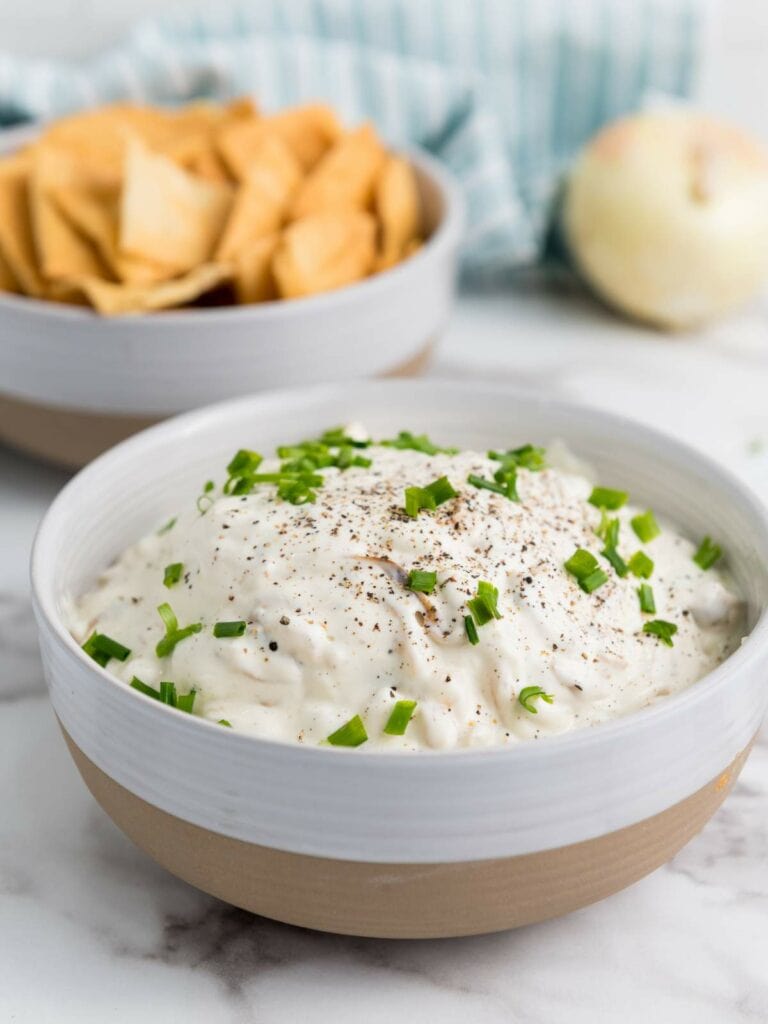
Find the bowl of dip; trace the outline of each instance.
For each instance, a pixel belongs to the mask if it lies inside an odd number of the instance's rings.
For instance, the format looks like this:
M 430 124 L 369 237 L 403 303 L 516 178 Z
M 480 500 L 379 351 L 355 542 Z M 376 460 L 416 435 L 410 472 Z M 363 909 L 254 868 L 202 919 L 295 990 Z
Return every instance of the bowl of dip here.
M 64 488 L 39 529 L 32 560 L 34 602 L 51 699 L 72 756 L 92 794 L 123 831 L 159 863 L 190 883 L 238 906 L 286 922 L 334 932 L 387 937 L 431 937 L 481 933 L 528 924 L 587 905 L 629 885 L 671 858 L 709 820 L 736 780 L 768 704 L 764 680 L 768 654 L 768 526 L 763 508 L 726 470 L 671 438 L 616 416 L 495 386 L 383 380 L 259 395 L 214 406 L 153 427 L 103 455 Z
M 423 245 L 403 262 L 345 287 L 301 298 L 244 305 L 204 305 L 139 314 L 102 317 L 89 308 L 0 291 L 0 441 L 53 463 L 77 468 L 117 442 L 159 420 L 213 402 L 268 389 L 362 378 L 415 375 L 424 371 L 447 322 L 453 301 L 458 251 L 463 225 L 463 205 L 459 187 L 448 170 L 423 150 L 414 149 L 405 154 L 414 171 L 419 193 Z M 36 140 L 37 131 L 24 128 L 0 133 L 0 157 Z

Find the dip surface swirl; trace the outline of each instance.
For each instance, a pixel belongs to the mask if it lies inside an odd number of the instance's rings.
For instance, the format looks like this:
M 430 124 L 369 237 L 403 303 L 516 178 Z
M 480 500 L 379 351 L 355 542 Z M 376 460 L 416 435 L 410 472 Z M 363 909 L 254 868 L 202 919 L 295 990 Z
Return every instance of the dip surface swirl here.
M 194 713 L 254 736 L 317 745 L 359 715 L 370 747 L 392 751 L 510 745 L 624 716 L 688 687 L 720 663 L 741 642 L 744 610 L 726 575 L 716 566 L 703 570 L 693 559 L 697 546 L 660 518 L 661 533 L 643 544 L 630 523 L 644 509 L 628 504 L 606 514 L 589 502 L 594 484 L 580 473 L 554 468 L 516 468 L 516 499 L 469 483 L 469 476 L 493 481 L 500 462 L 470 451 L 434 454 L 373 445 L 362 450 L 371 466 L 325 467 L 313 503 L 294 504 L 277 496 L 275 484 L 260 484 L 247 494 L 210 493 L 198 509 L 192 497 L 169 529 L 151 534 L 129 548 L 70 609 L 70 629 L 81 644 L 95 631 L 120 641 L 131 653 L 107 661 L 107 670 L 127 684 L 136 677 L 151 688 L 171 679 L 180 694 L 195 689 Z M 606 515 L 619 521 L 618 553 L 625 562 L 640 549 L 654 562 L 651 576 L 621 575 L 600 553 Z M 404 511 L 404 488 L 425 486 L 447 476 L 457 495 L 413 516 Z M 466 619 L 481 580 L 497 588 L 497 617 L 476 626 L 477 643 L 471 643 Z M 578 548 L 592 552 L 608 579 L 588 593 L 564 566 Z M 160 658 L 155 649 L 167 629 L 157 611 L 168 602 L 179 625 L 202 624 Z M 401 736 L 384 732 L 397 701 L 417 702 Z M 642 628 L 655 619 L 676 625 L 672 646 Z M 408 589 L 413 571 L 437 574 L 433 591 L 426 593 Z M 246 624 L 241 636 L 214 636 L 213 626 L 221 622 Z M 655 612 L 643 612 L 637 590 L 644 583 L 652 587 Z M 180 566 L 176 583 L 163 584 L 168 566 Z M 265 460 L 258 472 L 279 472 L 280 460 Z

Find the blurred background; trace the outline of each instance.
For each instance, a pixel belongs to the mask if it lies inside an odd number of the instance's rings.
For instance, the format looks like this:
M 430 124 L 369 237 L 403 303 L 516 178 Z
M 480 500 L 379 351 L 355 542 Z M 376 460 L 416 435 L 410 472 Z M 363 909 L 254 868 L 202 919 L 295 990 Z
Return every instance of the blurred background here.
M 104 48 L 118 43 L 138 20 L 170 11 L 200 10 L 199 0 L 111 0 L 107 3 L 96 0 L 27 0 L 23 4 L 10 0 L 0 0 L 0 49 L 19 55 L 76 59 L 91 55 Z M 700 86 L 702 101 L 708 109 L 733 118 L 757 131 L 768 131 L 768 114 L 759 82 L 763 80 L 765 55 L 768 50 L 768 17 L 764 0 L 728 0 L 721 4 L 719 22 L 713 36 L 711 58 L 706 65 Z M 580 0 L 574 0 L 567 7 L 577 8 Z M 710 0 L 701 0 L 701 6 L 712 6 Z

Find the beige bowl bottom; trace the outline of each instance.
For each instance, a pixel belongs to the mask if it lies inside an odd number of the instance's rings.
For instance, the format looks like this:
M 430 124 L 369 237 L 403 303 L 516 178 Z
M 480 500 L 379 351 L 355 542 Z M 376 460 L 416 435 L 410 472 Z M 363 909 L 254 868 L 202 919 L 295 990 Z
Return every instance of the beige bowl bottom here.
M 93 796 L 123 832 L 163 867 L 198 888 L 236 906 L 282 922 L 334 933 L 387 938 L 428 938 L 461 936 L 504 930 L 559 916 L 604 898 L 630 885 L 666 862 L 702 828 L 730 791 L 749 753 L 749 746 L 716 779 L 683 801 L 646 820 L 598 838 L 549 851 L 521 856 L 461 863 L 377 864 L 329 859 L 284 852 L 229 838 L 186 822 L 147 803 L 119 785 L 90 761 L 63 730 L 71 755 Z
M 43 404 L 0 394 L 0 441 L 27 454 L 64 468 L 78 469 L 115 444 L 159 421 L 163 417 L 91 413 Z M 426 370 L 432 357 L 434 344 L 431 340 L 419 353 L 406 362 L 381 375 L 385 378 L 418 376 Z

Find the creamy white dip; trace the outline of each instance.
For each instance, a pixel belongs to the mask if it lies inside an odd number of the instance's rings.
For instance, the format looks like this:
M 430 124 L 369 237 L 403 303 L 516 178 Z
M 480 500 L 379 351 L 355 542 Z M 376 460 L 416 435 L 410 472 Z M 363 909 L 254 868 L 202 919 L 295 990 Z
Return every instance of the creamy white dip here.
M 373 446 L 362 451 L 372 466 L 321 470 L 325 480 L 313 504 L 295 505 L 277 498 L 275 485 L 260 484 L 247 496 L 225 496 L 218 487 L 198 511 L 193 495 L 171 529 L 150 535 L 128 549 L 71 611 L 71 631 L 81 644 L 95 630 L 119 641 L 132 652 L 125 661 L 109 660 L 107 670 L 127 684 L 136 676 L 151 687 L 172 679 L 179 693 L 196 690 L 194 713 L 254 736 L 315 745 L 359 714 L 372 747 L 389 750 L 445 749 L 510 744 L 615 719 L 689 687 L 724 659 L 740 642 L 743 630 L 742 605 L 717 566 L 704 571 L 691 559 L 697 547 L 661 518 L 661 534 L 643 545 L 629 523 L 641 509 L 629 504 L 612 513 L 621 523 L 618 550 L 626 561 L 640 548 L 655 562 L 652 575 L 646 582 L 630 573 L 622 579 L 599 553 L 604 545 L 595 532 L 602 513 L 588 501 L 593 484 L 579 472 L 517 469 L 517 501 L 467 483 L 470 473 L 492 480 L 499 463 L 477 453 L 435 454 Z M 458 496 L 413 518 L 404 512 L 404 487 L 424 486 L 446 475 Z M 464 620 L 480 580 L 498 587 L 498 618 L 477 627 L 478 644 L 470 644 Z M 563 567 L 578 547 L 594 553 L 608 580 L 590 594 Z M 202 630 L 179 641 L 169 656 L 158 658 L 154 648 L 166 631 L 156 607 L 170 603 L 180 626 L 201 622 Z M 385 735 L 384 728 L 398 699 L 418 702 L 403 736 Z M 411 570 L 435 571 L 438 583 L 432 594 L 414 594 L 405 583 Z M 642 627 L 656 618 L 678 626 L 671 647 Z M 215 638 L 213 624 L 240 620 L 247 624 L 242 637 Z M 636 592 L 643 581 L 652 586 L 656 611 L 643 613 Z M 179 582 L 169 588 L 163 584 L 165 567 L 176 562 L 183 566 Z M 539 696 L 521 705 L 520 696 L 530 686 L 540 686 L 552 703 Z M 278 468 L 276 460 L 263 462 L 260 473 Z

